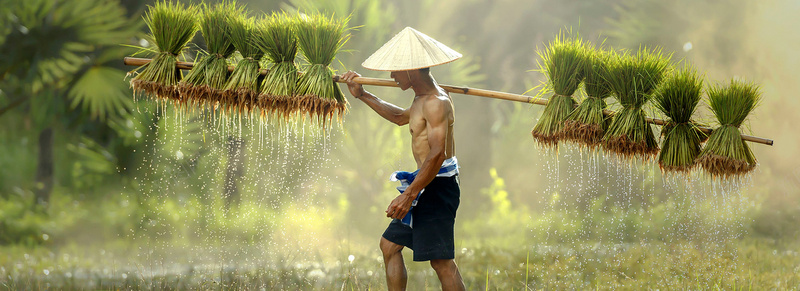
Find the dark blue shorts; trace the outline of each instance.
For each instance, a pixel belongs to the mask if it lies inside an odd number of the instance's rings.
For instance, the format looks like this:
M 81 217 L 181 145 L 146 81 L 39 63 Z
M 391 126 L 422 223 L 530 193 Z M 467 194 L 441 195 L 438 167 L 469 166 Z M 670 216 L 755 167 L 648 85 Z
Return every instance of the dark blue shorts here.
M 383 234 L 384 238 L 396 244 L 404 246 L 413 250 L 413 261 L 425 261 L 437 259 L 454 259 L 454 227 L 456 212 L 460 202 L 460 190 L 457 175 L 452 177 L 437 177 L 427 186 L 418 201 L 416 206 L 412 208 L 413 222 L 413 229 L 394 218 Z

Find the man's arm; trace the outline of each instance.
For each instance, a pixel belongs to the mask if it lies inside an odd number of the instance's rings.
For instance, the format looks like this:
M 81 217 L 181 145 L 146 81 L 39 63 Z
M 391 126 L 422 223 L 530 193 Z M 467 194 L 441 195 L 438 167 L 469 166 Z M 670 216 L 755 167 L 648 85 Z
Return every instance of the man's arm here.
M 366 91 L 361 84 L 355 83 L 353 79 L 360 76 L 357 72 L 349 71 L 340 77 L 347 82 L 349 90 L 354 97 L 361 100 L 381 116 L 391 122 L 401 126 L 409 123 L 409 114 L 407 110 L 385 101 L 378 98 L 374 95 Z
M 430 147 L 430 151 L 422 164 L 418 174 L 412 183 L 403 193 L 392 201 L 387 210 L 387 217 L 398 219 L 403 218 L 410 209 L 412 201 L 418 196 L 420 191 L 426 187 L 436 176 L 446 156 L 446 148 L 447 136 L 449 128 L 448 116 L 452 108 L 448 100 L 444 100 L 439 98 L 432 98 L 425 101 L 423 108 L 423 115 L 426 121 L 426 126 L 428 142 Z

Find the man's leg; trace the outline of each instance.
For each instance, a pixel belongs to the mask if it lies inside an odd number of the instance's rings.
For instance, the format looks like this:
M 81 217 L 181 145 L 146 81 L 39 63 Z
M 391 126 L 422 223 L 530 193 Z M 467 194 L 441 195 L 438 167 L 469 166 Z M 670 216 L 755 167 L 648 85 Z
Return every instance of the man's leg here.
M 430 263 L 433 268 L 436 272 L 439 279 L 441 283 L 443 291 L 456 290 L 466 290 L 461 276 L 457 266 L 453 259 L 438 259 L 436 260 L 431 260 Z
M 382 237 L 381 236 L 380 244 L 380 248 L 383 254 L 388 290 L 392 291 L 397 290 L 405 290 L 407 283 L 407 274 L 402 255 L 403 246 L 394 243 Z

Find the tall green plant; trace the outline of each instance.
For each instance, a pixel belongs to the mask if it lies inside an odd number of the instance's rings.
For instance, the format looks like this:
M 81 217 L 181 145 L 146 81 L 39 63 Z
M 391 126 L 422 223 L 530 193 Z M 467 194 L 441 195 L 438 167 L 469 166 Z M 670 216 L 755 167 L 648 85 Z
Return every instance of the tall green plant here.
M 230 38 L 236 50 L 240 53 L 242 58 L 238 61 L 234 70 L 225 86 L 220 102 L 226 111 L 239 113 L 246 112 L 250 112 L 254 109 L 259 92 L 260 62 L 264 55 L 262 50 L 257 47 L 255 43 L 255 37 L 263 27 L 262 23 L 263 19 L 255 19 L 248 17 L 242 12 L 232 18 L 231 25 Z
M 540 118 L 531 132 L 534 139 L 541 145 L 547 147 L 555 147 L 560 139 L 563 123 L 569 114 L 574 110 L 576 103 L 572 96 L 582 82 L 584 75 L 585 58 L 589 49 L 586 43 L 578 37 L 573 37 L 562 31 L 547 46 L 544 50 L 536 52 L 540 57 L 539 68 L 547 77 L 549 82 L 542 93 L 549 91 L 553 93 Z
M 581 102 L 579 106 L 568 116 L 563 128 L 561 138 L 592 149 L 599 145 L 602 139 L 604 133 L 609 123 L 609 119 L 604 116 L 603 112 L 607 106 L 605 99 L 611 96 L 611 89 L 606 81 L 610 66 L 615 57 L 613 51 L 607 51 L 587 50 L 585 57 L 586 62 L 583 67 L 584 83 L 583 81 L 586 97 Z
M 707 136 L 699 128 L 697 123 L 691 119 L 701 98 L 703 83 L 703 78 L 697 74 L 696 70 L 692 69 L 688 64 L 684 68 L 668 77 L 653 95 L 653 101 L 655 106 L 668 117 L 667 123 L 661 129 L 663 140 L 662 149 L 658 157 L 658 163 L 663 172 L 688 172 L 696 165 L 695 160 L 700 153 L 701 143 Z
M 330 66 L 337 54 L 343 47 L 350 37 L 348 26 L 349 18 L 336 18 L 318 12 L 306 15 L 301 15 L 296 27 L 298 43 L 304 58 L 308 63 L 303 74 L 299 79 L 296 90 L 299 97 L 299 106 L 303 112 L 315 117 L 324 126 L 330 122 L 335 114 L 340 121 L 345 112 L 347 100 L 339 87 L 333 80 L 333 71 Z
M 255 37 L 257 46 L 264 52 L 266 56 L 273 64 L 264 79 L 261 88 L 258 104 L 263 116 L 267 111 L 281 115 L 285 118 L 288 118 L 299 110 L 299 103 L 294 100 L 298 79 L 298 70 L 295 60 L 297 53 L 296 18 L 285 12 L 271 14 L 270 18 L 264 24 L 264 28 L 259 30 Z
M 660 49 L 652 49 L 642 48 L 634 56 L 626 53 L 620 55 L 610 68 L 610 73 L 606 77 L 606 81 L 623 108 L 614 114 L 610 125 L 603 138 L 603 148 L 624 158 L 640 157 L 646 159 L 654 157 L 658 152 L 659 148 L 652 130 L 646 119 L 646 115 L 643 108 L 650 99 L 655 89 L 661 82 L 670 64 L 669 55 L 665 56 Z
M 177 59 L 199 28 L 196 20 L 197 14 L 197 7 L 192 5 L 186 7 L 178 2 L 162 1 L 150 6 L 145 15 L 145 22 L 150 29 L 149 40 L 156 45 L 155 49 L 146 49 L 156 54 L 150 63 L 143 66 L 143 70 L 131 80 L 131 86 L 135 92 L 144 92 L 160 100 L 171 101 L 176 104 L 182 104 L 185 100 L 181 99 L 177 86 L 182 76 L 180 70 L 176 68 Z
M 33 138 L 34 142 L 19 144 L 8 142 L 0 150 L 5 156 L 0 159 L 0 167 L 15 170 L 13 174 L 7 171 L 0 179 L 0 193 L 12 193 L 11 188 L 17 187 L 35 194 L 35 201 L 45 203 L 50 200 L 50 191 L 53 185 L 69 187 L 73 180 L 68 178 L 73 169 L 72 165 L 95 165 L 93 160 L 87 163 L 81 155 L 76 160 L 61 155 L 65 147 L 63 143 L 78 142 L 86 137 L 101 140 L 107 163 L 125 153 L 124 149 L 116 152 L 114 147 L 123 147 L 111 127 L 132 107 L 128 85 L 124 80 L 125 73 L 118 61 L 132 50 L 119 45 L 135 39 L 143 24 L 138 17 L 129 17 L 124 6 L 113 0 L 60 1 L 54 0 L 28 0 L 24 1 L 3 1 L 0 10 L 0 96 L 0 116 L 16 122 L 4 122 L 3 141 L 10 141 L 21 136 Z M 60 136 L 58 132 L 70 132 Z
M 211 7 L 206 6 L 201 16 L 200 23 L 200 28 L 206 44 L 207 49 L 189 72 L 181 83 L 180 90 L 183 99 L 200 106 L 212 100 L 218 100 L 229 76 L 227 59 L 236 51 L 230 38 L 233 18 L 243 13 L 243 8 L 237 6 L 235 1 L 224 1 Z
M 708 89 L 708 104 L 711 110 L 715 115 L 720 126 L 712 132 L 706 144 L 697 160 L 706 172 L 716 178 L 724 178 L 740 176 L 749 172 L 755 168 L 757 161 L 751 149 L 741 137 L 741 133 L 739 129 L 748 116 L 761 101 L 760 88 L 754 83 L 732 80 L 727 87 L 716 85 Z

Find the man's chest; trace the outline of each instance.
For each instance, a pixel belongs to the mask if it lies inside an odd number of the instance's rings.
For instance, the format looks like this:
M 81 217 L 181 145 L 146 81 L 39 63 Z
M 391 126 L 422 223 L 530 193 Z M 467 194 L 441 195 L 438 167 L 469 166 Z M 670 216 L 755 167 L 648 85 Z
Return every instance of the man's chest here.
M 416 100 L 409 109 L 409 130 L 413 139 L 424 133 L 426 126 L 426 121 L 424 117 L 423 110 L 421 102 L 417 102 Z

